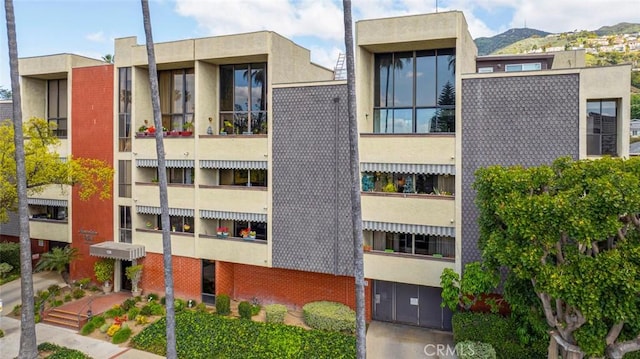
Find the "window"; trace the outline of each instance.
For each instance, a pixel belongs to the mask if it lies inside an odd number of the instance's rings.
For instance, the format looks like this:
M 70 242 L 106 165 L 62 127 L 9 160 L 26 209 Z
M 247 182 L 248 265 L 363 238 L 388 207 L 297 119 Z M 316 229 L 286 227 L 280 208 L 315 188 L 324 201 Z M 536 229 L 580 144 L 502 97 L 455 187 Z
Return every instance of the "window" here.
M 368 172 L 362 173 L 362 191 L 367 192 L 413 193 L 423 194 L 446 195 L 453 195 L 455 191 L 455 176 L 451 175 L 415 174 Z
M 118 187 L 119 197 L 127 198 L 131 198 L 132 171 L 131 166 L 131 160 L 118 160 Z
M 251 187 L 249 186 L 267 187 L 267 170 L 255 170 L 233 169 L 220 169 L 220 185 L 225 185 L 244 186 Z
M 480 67 L 477 72 L 480 73 L 490 73 L 494 72 L 494 71 L 493 67 Z
M 67 207 L 48 206 L 40 205 L 29 205 L 29 209 L 32 219 L 46 219 L 60 221 L 68 221 L 68 214 Z
M 194 184 L 194 168 L 167 168 L 167 179 L 169 184 Z
M 534 71 L 541 70 L 542 66 L 541 63 L 526 63 L 522 64 L 508 64 L 504 67 L 506 72 L 527 71 Z
M 587 155 L 606 155 L 617 156 L 617 102 L 614 100 L 594 100 L 587 102 Z
M 455 132 L 455 49 L 442 49 L 438 50 L 377 54 L 375 58 L 374 93 L 374 133 L 430 133 L 439 132 L 450 133 Z
M 129 67 L 119 69 L 119 76 L 118 93 L 119 101 L 118 110 L 119 118 L 118 123 L 119 145 L 119 152 L 131 152 L 131 91 L 132 87 L 131 80 L 131 68 Z
M 127 206 L 119 206 L 119 242 L 126 243 L 132 243 L 132 230 L 131 211 L 131 207 Z
M 255 64 L 227 65 L 220 67 L 220 129 L 235 134 L 267 134 L 267 100 L 266 63 L 253 63 Z
M 193 217 L 181 216 L 170 216 L 171 231 L 175 232 L 194 233 L 193 222 L 194 222 Z M 161 217 L 159 214 L 156 219 L 158 225 L 158 229 L 161 230 L 162 228 Z
M 234 221 L 234 233 L 233 231 L 235 237 L 242 237 L 240 233 L 243 229 L 247 229 L 247 228 L 251 231 L 256 231 L 256 240 L 262 240 L 267 241 L 267 223 L 257 222 Z
M 53 127 L 53 135 L 62 138 L 66 138 L 67 134 L 67 79 L 62 79 L 60 80 L 48 80 L 48 95 L 47 99 L 48 105 L 48 113 L 47 117 L 48 121 Z
M 193 123 L 195 106 L 195 83 L 194 68 L 189 69 L 162 71 L 159 72 L 159 85 L 160 101 L 162 116 L 162 123 L 164 127 L 173 131 L 182 131 L 186 122 Z
M 455 257 L 455 240 L 451 237 L 430 235 L 403 233 L 381 232 L 376 231 L 373 235 L 373 250 L 404 253 L 419 255 L 431 255 L 447 257 L 451 258 Z

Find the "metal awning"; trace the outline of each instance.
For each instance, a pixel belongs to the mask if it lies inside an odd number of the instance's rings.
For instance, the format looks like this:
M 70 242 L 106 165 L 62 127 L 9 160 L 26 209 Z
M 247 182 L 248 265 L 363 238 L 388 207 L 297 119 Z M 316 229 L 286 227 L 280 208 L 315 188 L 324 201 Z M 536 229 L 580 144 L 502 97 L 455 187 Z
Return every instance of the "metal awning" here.
M 256 170 L 258 169 L 267 170 L 267 161 L 252 161 L 230 160 L 200 160 L 200 168 L 217 169 L 252 169 Z
M 109 241 L 96 244 L 90 246 L 90 255 L 98 257 L 130 261 L 136 259 L 144 257 L 146 253 L 144 245 L 116 242 Z
M 145 206 L 139 205 L 135 207 L 138 214 L 148 214 L 161 215 L 161 208 L 153 206 Z M 179 216 L 194 217 L 194 209 L 174 208 L 169 208 L 169 215 L 174 216 Z
M 69 205 L 68 204 L 67 200 L 48 199 L 42 198 L 28 198 L 28 204 L 31 205 L 53 206 L 56 207 L 66 207 Z
M 421 174 L 451 175 L 455 175 L 455 165 L 439 164 L 414 164 L 392 163 L 373 163 L 363 162 L 361 165 L 361 172 L 375 172 L 398 173 Z
M 195 162 L 194 160 L 167 159 L 165 159 L 165 166 L 169 168 L 194 168 Z M 136 159 L 136 167 L 158 167 L 158 159 Z
M 225 211 L 207 210 L 200 210 L 200 217 L 204 219 L 217 219 L 230 220 L 243 221 L 256 222 L 267 223 L 267 215 L 258 213 L 232 212 Z
M 415 234 L 432 235 L 455 237 L 455 227 L 449 227 L 410 224 L 369 221 L 363 221 L 363 230 L 378 231 Z

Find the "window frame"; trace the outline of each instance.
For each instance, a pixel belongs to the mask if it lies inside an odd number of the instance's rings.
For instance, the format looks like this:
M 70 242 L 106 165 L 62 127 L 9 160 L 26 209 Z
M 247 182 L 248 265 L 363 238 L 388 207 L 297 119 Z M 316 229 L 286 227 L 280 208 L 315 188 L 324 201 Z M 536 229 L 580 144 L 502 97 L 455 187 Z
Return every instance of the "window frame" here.
M 619 143 L 618 134 L 618 127 L 620 123 L 619 115 L 620 103 L 618 99 L 591 99 L 587 101 L 586 109 L 587 107 L 586 119 L 587 123 L 586 138 L 586 150 L 587 156 L 600 156 L 609 155 L 614 157 L 618 157 L 618 147 Z M 605 117 L 609 117 L 608 121 L 611 121 L 611 116 L 603 115 L 603 104 L 612 103 L 614 108 L 613 125 L 606 126 L 604 121 Z M 607 151 L 603 151 L 603 137 L 607 137 L 614 138 L 612 150 Z M 595 104 L 598 103 L 598 112 L 591 116 L 590 108 L 590 104 Z M 597 139 L 598 145 L 594 147 L 592 143 L 591 139 Z M 597 118 L 599 121 L 599 127 L 594 122 Z M 612 132 L 608 131 L 604 130 L 612 128 Z
M 182 69 L 162 70 L 158 72 L 162 125 L 170 131 L 183 131 L 185 122 L 190 122 L 195 127 L 194 121 L 195 107 L 195 68 L 184 68 Z M 178 112 L 175 107 L 176 101 L 174 100 L 175 80 L 175 75 L 182 76 L 182 84 L 180 92 L 182 111 Z M 193 111 L 188 111 L 189 109 L 187 105 L 192 102 Z M 169 76 L 166 88 L 164 76 Z M 168 87 L 171 95 L 166 93 Z M 193 90 L 190 95 L 188 90 Z
M 132 196 L 132 160 L 118 160 L 118 196 L 122 198 L 131 198 Z
M 47 120 L 49 124 L 54 124 L 55 128 L 51 130 L 53 135 L 59 138 L 67 138 L 68 134 L 68 79 L 63 79 L 47 80 Z M 64 82 L 64 97 L 62 100 L 60 86 Z M 55 101 L 55 114 L 52 114 L 52 106 Z M 55 83 L 55 94 L 52 93 L 53 89 L 52 87 Z M 61 114 L 61 106 L 64 113 Z M 55 99 L 51 98 L 55 95 Z M 64 126 L 60 125 L 64 123 Z
M 119 147 L 118 145 L 119 152 L 131 152 L 131 113 L 132 79 L 131 77 L 132 71 L 131 67 L 123 67 L 118 69 L 118 119 L 118 135 Z
M 267 62 L 221 65 L 219 69 L 220 73 L 219 78 L 219 101 L 220 105 L 219 120 L 220 133 L 226 134 L 230 131 L 234 134 L 268 134 L 268 93 Z M 247 109 L 238 109 L 236 103 L 237 100 L 236 95 L 237 88 L 236 83 L 236 72 L 241 70 L 246 66 L 245 74 L 252 73 L 251 78 L 247 82 Z M 252 108 L 254 100 L 253 82 L 256 82 L 256 87 L 260 89 L 260 103 L 257 109 Z M 229 78 L 223 73 L 231 69 L 230 86 L 225 81 Z M 254 68 L 257 74 L 261 71 L 262 74 L 260 80 L 255 80 L 253 74 Z M 225 107 L 231 105 L 230 109 Z M 261 85 L 257 84 L 261 81 Z
M 119 242 L 124 243 L 132 243 L 132 239 L 133 231 L 132 225 L 131 206 L 119 206 Z

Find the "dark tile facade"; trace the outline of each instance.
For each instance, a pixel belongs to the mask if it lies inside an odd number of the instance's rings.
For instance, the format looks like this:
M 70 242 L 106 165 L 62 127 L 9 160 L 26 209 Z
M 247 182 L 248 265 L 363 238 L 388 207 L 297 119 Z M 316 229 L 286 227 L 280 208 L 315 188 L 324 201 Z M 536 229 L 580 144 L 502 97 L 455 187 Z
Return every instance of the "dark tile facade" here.
M 502 77 L 475 79 L 463 79 L 462 84 L 462 235 L 462 264 L 480 259 L 480 252 L 477 246 L 479 231 L 477 223 L 478 213 L 475 203 L 475 192 L 472 188 L 475 179 L 474 174 L 478 168 L 494 165 L 520 165 L 525 167 L 552 163 L 557 157 L 570 156 L 577 159 L 579 154 L 579 75 L 575 74 L 562 75 Z
M 347 99 L 347 85 L 277 88 L 273 92 L 272 195 L 272 254 L 274 267 L 339 275 L 353 275 L 353 240 L 352 235 L 350 189 Z

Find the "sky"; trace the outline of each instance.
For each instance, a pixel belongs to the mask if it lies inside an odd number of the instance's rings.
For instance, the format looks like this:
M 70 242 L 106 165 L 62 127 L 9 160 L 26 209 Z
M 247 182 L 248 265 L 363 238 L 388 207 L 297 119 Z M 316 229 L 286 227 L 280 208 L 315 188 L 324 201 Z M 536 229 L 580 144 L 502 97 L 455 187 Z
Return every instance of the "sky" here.
M 339 53 L 344 52 L 342 2 L 338 0 L 149 0 L 154 42 L 160 42 L 265 30 L 274 31 L 311 50 L 311 61 L 329 68 L 334 68 Z M 612 25 L 622 22 L 640 22 L 640 0 L 352 0 L 353 21 L 367 19 L 455 10 L 463 11 L 473 38 L 497 35 L 509 29 L 526 27 L 555 33 L 577 30 L 594 30 L 605 25 Z M 71 53 L 99 59 L 106 54 L 113 54 L 114 38 L 136 36 L 139 44 L 145 44 L 140 2 L 135 0 L 14 0 L 19 58 L 64 53 Z M 6 20 L 0 30 L 0 87 L 10 89 Z M 3 21 L 6 17 L 2 6 L 0 11 Z

